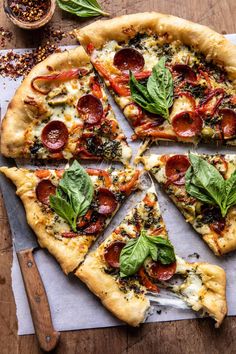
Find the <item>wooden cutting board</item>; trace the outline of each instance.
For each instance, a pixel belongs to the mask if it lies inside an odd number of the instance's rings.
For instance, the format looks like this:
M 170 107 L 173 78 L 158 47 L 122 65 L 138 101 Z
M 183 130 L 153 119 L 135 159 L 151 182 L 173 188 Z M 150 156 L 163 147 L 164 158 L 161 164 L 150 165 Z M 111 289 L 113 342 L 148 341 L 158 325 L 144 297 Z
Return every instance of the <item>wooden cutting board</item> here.
M 227 318 L 219 330 L 214 329 L 213 322 L 209 319 L 148 324 L 144 325 L 139 329 L 134 329 L 126 327 L 116 328 L 62 332 L 60 344 L 55 352 L 59 354 L 91 354 L 119 354 L 123 353 L 136 354 L 142 353 L 151 354 L 213 354 L 236 353 L 236 339 L 235 335 L 236 323 L 236 317 Z M 102 6 L 113 16 L 117 16 L 132 13 L 153 10 L 178 16 L 209 26 L 223 34 L 236 32 L 236 0 L 230 0 L 126 0 L 99 0 Z M 35 335 L 17 337 L 17 327 L 16 310 L 11 287 L 11 279 L 10 275 L 12 260 L 12 247 L 9 226 L 1 197 L 0 200 L 0 220 L 1 226 L 0 251 L 0 354 L 35 354 L 42 353 L 38 346 Z M 28 47 L 34 47 L 54 38 L 47 39 L 42 29 L 34 33 L 21 30 L 13 26 L 6 17 L 1 6 L 0 11 L 0 27 L 13 33 L 12 40 L 2 41 L 2 28 L 0 28 L 0 49 Z M 50 24 L 51 30 L 58 30 L 69 31 L 79 26 L 83 26 L 96 19 L 82 20 L 68 14 L 62 13 L 58 8 Z M 58 44 L 75 44 L 75 40 L 67 36 Z

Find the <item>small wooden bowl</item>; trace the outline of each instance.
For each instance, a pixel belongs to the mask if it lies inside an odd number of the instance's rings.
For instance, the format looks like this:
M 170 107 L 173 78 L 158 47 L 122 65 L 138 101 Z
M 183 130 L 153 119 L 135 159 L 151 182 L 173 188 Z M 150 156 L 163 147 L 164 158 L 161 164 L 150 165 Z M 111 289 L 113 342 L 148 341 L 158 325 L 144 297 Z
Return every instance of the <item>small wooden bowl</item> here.
M 55 10 L 56 4 L 56 0 L 50 0 L 50 6 L 48 11 L 41 19 L 34 22 L 30 22 L 19 20 L 12 12 L 9 6 L 9 0 L 4 0 L 4 9 L 6 14 L 11 21 L 16 25 L 21 28 L 30 30 L 37 29 L 43 26 L 49 22 L 53 15 Z

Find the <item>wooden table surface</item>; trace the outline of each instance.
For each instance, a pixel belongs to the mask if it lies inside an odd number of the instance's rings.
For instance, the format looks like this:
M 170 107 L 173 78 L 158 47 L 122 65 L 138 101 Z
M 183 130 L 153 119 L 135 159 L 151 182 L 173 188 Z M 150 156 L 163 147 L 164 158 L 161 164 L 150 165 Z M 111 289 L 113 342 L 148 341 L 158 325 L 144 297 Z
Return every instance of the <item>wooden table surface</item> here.
M 220 329 L 215 330 L 211 319 L 190 320 L 142 325 L 138 330 L 126 327 L 62 332 L 60 343 L 55 352 L 59 354 L 72 354 L 80 353 L 107 354 L 128 353 L 137 354 L 141 353 L 156 354 L 167 354 L 192 353 L 197 354 L 236 353 L 236 336 L 234 336 L 236 328 L 236 318 L 226 318 Z M 120 0 L 100 1 L 101 5 L 113 16 L 152 10 L 171 14 L 209 26 L 223 34 L 236 32 L 236 0 Z M 17 336 L 17 327 L 16 308 L 12 291 L 11 282 L 12 244 L 8 222 L 2 199 L 0 199 L 0 218 L 1 226 L 0 249 L 0 354 L 37 354 L 42 352 L 38 347 L 35 335 Z M 0 13 L 0 26 L 12 32 L 13 36 L 11 40 L 6 42 L 1 49 L 8 48 L 34 47 L 46 41 L 40 30 L 35 33 L 23 31 L 13 26 L 6 17 L 1 6 Z M 59 29 L 66 32 L 94 21 L 94 19 L 82 20 L 57 9 L 50 24 L 55 30 Z M 75 44 L 75 40 L 67 36 L 59 44 Z

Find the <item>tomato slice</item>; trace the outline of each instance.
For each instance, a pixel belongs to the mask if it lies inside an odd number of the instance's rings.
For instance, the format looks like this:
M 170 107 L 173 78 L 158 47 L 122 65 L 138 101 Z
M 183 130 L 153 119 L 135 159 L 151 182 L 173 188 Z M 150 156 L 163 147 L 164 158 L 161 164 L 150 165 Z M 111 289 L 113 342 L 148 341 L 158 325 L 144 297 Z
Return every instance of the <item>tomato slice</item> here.
M 221 109 L 219 112 L 219 113 L 222 117 L 221 124 L 221 131 L 222 129 L 224 139 L 230 139 L 235 137 L 236 135 L 236 112 L 231 109 L 227 109 L 227 108 L 225 109 Z
M 105 249 L 104 256 L 105 260 L 109 265 L 110 266 L 114 268 L 119 268 L 120 266 L 119 260 L 121 251 L 126 244 L 125 242 L 121 241 L 114 241 Z
M 166 265 L 164 265 L 159 262 L 153 262 L 148 271 L 149 275 L 153 278 L 161 281 L 165 281 L 171 279 L 175 273 L 176 271 L 176 266 L 177 268 L 176 262 Z
M 87 124 L 91 125 L 96 124 L 100 122 L 103 116 L 103 107 L 101 101 L 95 96 L 91 94 L 84 94 L 79 100 L 77 104 L 77 109 L 82 118 L 86 123 Z
M 50 180 L 42 179 L 38 184 L 36 188 L 36 195 L 38 200 L 42 203 L 49 206 L 50 204 L 50 198 L 49 200 L 50 195 L 55 195 L 56 193 L 56 186 L 54 186 Z
M 177 185 L 183 185 L 185 182 L 185 174 L 190 166 L 190 163 L 186 155 L 174 155 L 169 158 L 166 163 L 165 170 L 166 175 L 169 181 Z
M 202 129 L 203 123 L 202 119 L 201 118 L 196 112 L 190 111 L 186 111 L 179 113 L 173 117 L 172 121 L 172 125 L 173 129 L 177 136 L 181 137 L 182 138 L 191 138 L 196 136 L 200 134 Z
M 109 189 L 105 188 L 100 188 L 98 192 L 98 210 L 99 214 L 106 215 L 113 213 L 116 209 L 118 205 L 118 203 L 115 197 L 115 196 Z
M 58 152 L 62 150 L 65 146 L 68 140 L 68 136 L 69 136 L 68 130 L 65 124 L 61 121 L 57 120 L 54 120 L 50 122 L 43 128 L 41 135 L 41 139 L 43 144 L 49 151 L 54 152 Z
M 119 70 L 123 71 L 127 71 L 130 70 L 135 72 L 140 71 L 143 69 L 145 63 L 143 55 L 137 50 L 136 49 L 127 47 L 128 48 L 123 48 L 117 51 L 115 54 L 113 61 L 114 66 L 116 66 Z

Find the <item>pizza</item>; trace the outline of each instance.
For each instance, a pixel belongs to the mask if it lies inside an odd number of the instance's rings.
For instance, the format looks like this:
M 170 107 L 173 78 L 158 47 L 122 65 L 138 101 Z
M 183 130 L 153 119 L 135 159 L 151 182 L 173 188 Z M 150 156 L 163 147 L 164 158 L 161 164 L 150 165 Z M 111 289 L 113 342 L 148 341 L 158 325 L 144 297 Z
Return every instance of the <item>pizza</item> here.
M 206 27 L 177 17 L 151 12 L 123 16 L 105 21 L 98 21 L 76 31 L 77 38 L 89 54 L 93 65 L 108 87 L 117 103 L 130 123 L 134 131 L 133 139 L 148 139 L 152 141 L 165 140 L 196 143 L 200 141 L 236 145 L 236 47 L 221 35 Z
M 138 187 L 140 171 L 130 168 L 121 170 L 112 168 L 104 169 L 106 170 L 89 168 L 85 171 L 76 160 L 70 167 L 65 170 L 29 170 L 21 168 L 14 168 L 0 167 L 0 171 L 10 178 L 17 188 L 16 193 L 21 199 L 25 208 L 28 223 L 36 234 L 40 246 L 47 249 L 55 257 L 66 274 L 75 270 L 82 261 L 87 253 L 89 248 L 96 238 L 101 235 L 106 226 L 107 226 L 125 198 L 134 190 Z M 77 208 L 73 214 L 73 208 Z
M 8 109 L 2 123 L 1 142 L 1 151 L 4 156 L 16 158 L 22 158 L 62 160 L 68 160 L 72 158 L 82 159 L 118 161 L 127 165 L 131 157 L 131 150 L 110 106 L 103 86 L 100 79 L 94 71 L 88 57 L 81 46 L 71 50 L 53 54 L 45 60 L 35 66 L 20 86 L 9 104 Z
M 165 225 L 161 215 L 154 187 L 150 187 L 143 200 L 132 209 L 120 224 L 112 233 L 95 251 L 90 253 L 75 273 L 102 302 L 105 307 L 121 320 L 132 326 L 136 326 L 145 321 L 150 311 L 150 301 L 157 302 L 164 288 L 170 293 L 174 295 L 171 304 L 174 305 L 177 300 L 181 300 L 196 312 L 207 314 L 216 321 L 216 328 L 220 325 L 227 311 L 225 290 L 226 284 L 226 279 L 224 270 L 218 266 L 200 262 L 190 263 L 174 254 L 174 249 L 169 240 Z
M 235 191 L 236 163 L 236 155 L 202 155 L 192 154 L 191 161 L 188 155 L 170 154 L 172 155 L 153 155 L 141 157 L 146 169 L 151 172 L 157 181 L 186 219 L 201 236 L 216 255 L 220 256 L 236 249 L 236 200 L 234 196 Z M 197 189 L 196 185 L 189 186 L 189 173 L 191 166 L 196 161 L 197 165 L 193 177 L 197 180 L 199 187 L 201 183 L 201 189 Z M 217 202 L 217 198 L 222 199 L 217 203 L 212 201 L 209 194 L 213 192 L 213 188 L 215 193 L 214 197 Z M 226 196 L 232 197 L 232 203 L 228 203 Z M 227 208 L 222 208 L 222 203 L 226 204 Z M 231 190 L 227 190 L 227 186 L 230 186 Z

